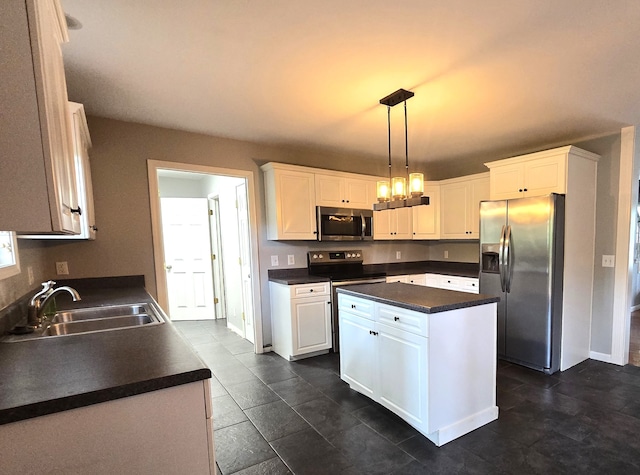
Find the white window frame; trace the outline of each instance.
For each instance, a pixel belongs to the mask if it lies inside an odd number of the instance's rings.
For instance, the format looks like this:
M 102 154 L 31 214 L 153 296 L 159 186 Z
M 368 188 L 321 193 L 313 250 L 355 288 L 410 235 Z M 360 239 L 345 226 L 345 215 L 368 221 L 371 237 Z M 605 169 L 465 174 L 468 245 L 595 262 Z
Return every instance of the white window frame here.
M 4 265 L 0 265 L 0 280 L 16 275 L 20 273 L 20 264 L 19 260 L 16 235 L 14 232 L 6 231 L 0 231 L 0 250 L 5 251 L 8 249 L 11 255 L 10 258 L 13 262 L 8 263 Z

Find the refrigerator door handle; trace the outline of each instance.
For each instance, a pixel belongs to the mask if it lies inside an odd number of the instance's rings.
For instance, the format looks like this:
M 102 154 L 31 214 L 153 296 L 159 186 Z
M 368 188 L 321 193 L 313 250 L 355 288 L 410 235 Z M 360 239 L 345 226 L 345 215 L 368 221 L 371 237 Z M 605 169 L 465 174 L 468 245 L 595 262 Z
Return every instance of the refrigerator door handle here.
M 504 251 L 505 269 L 505 282 L 506 292 L 509 293 L 511 284 L 511 251 L 510 247 L 511 235 L 511 227 L 512 226 L 508 225 L 506 230 Z
M 505 249 L 505 237 L 506 225 L 503 225 L 501 230 L 499 246 L 498 257 L 498 263 L 500 279 L 501 288 L 502 292 L 506 292 L 505 271 L 504 253 Z

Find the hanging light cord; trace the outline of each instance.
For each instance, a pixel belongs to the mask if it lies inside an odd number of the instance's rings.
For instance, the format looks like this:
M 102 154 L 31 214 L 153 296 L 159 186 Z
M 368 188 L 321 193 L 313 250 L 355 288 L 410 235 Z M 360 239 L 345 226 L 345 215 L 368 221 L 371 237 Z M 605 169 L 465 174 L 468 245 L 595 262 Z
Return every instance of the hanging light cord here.
M 404 102 L 404 109 L 405 131 L 405 158 L 406 156 L 405 165 L 407 178 L 407 182 L 409 185 L 409 177 L 408 156 L 408 142 L 407 121 L 407 108 L 406 99 Z
M 388 119 L 388 160 L 389 182 L 389 186 L 391 186 L 392 175 L 391 164 L 391 134 L 390 119 L 390 115 L 391 107 L 387 105 Z

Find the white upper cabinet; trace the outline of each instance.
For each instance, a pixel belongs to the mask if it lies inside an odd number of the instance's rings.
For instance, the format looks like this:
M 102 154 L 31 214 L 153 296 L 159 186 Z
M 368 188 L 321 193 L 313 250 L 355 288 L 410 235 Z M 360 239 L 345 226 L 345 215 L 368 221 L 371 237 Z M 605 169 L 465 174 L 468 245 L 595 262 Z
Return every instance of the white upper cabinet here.
M 425 187 L 424 196 L 429 196 L 429 205 L 412 206 L 412 236 L 414 240 L 419 240 L 440 239 L 440 185 L 436 182 L 425 182 Z
M 490 199 L 496 200 L 545 195 L 551 193 L 566 194 L 569 164 L 570 159 L 580 159 L 597 160 L 597 156 L 591 153 L 572 146 L 568 146 L 502 160 L 491 162 L 485 164 L 490 170 Z
M 78 239 L 95 240 L 97 228 L 95 224 L 95 219 L 89 155 L 88 151 L 91 147 L 91 140 L 83 105 L 78 103 L 68 102 L 68 111 L 72 125 L 72 140 L 74 159 L 74 168 L 79 212 L 74 214 L 79 223 L 79 234 L 53 234 L 31 235 L 19 235 L 20 238 L 59 240 Z
M 80 226 L 70 120 L 67 107 L 67 94 L 61 46 L 68 38 L 64 14 L 58 0 L 28 0 L 24 2 L 1 2 L 0 15 L 3 19 L 3 27 L 0 31 L 0 43 L 3 49 L 3 63 L 0 73 L 1 77 L 0 99 L 5 119 L 0 130 L 0 153 L 3 157 L 3 168 L 0 180 L 0 228 L 25 233 L 79 233 Z
M 337 174 L 327 174 L 315 173 L 315 181 L 316 205 L 319 206 L 365 209 L 371 209 L 373 204 L 376 200 L 376 181 L 372 179 L 365 179 L 341 176 Z
M 373 224 L 374 240 L 412 240 L 412 207 L 389 209 L 374 212 Z
M 489 173 L 484 173 L 441 181 L 440 192 L 441 205 L 440 209 L 441 217 L 441 239 L 479 239 L 479 205 L 480 201 L 489 199 Z
M 261 167 L 263 171 L 264 177 L 267 218 L 267 236 L 269 240 L 316 240 L 317 237 L 315 203 L 314 173 L 300 171 L 300 167 L 274 163 L 267 163 Z

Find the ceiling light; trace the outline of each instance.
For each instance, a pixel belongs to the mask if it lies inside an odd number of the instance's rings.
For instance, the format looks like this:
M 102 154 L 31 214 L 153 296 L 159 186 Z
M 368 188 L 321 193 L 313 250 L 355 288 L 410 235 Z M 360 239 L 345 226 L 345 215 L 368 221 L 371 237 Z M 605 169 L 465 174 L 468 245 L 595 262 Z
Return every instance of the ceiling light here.
M 406 100 L 414 96 L 413 92 L 402 89 L 400 89 L 378 101 L 387 106 L 388 128 L 388 157 L 389 181 L 383 180 L 377 182 L 377 198 L 378 202 L 373 205 L 373 210 L 380 210 L 385 209 L 429 204 L 429 197 L 422 196 L 424 191 L 424 177 L 422 173 L 413 173 L 409 174 L 408 155 L 407 112 Z M 405 157 L 405 164 L 406 176 L 402 177 L 391 177 L 391 136 L 390 113 L 390 108 L 402 102 L 404 103 Z M 408 180 L 409 189 L 407 192 L 407 178 Z

